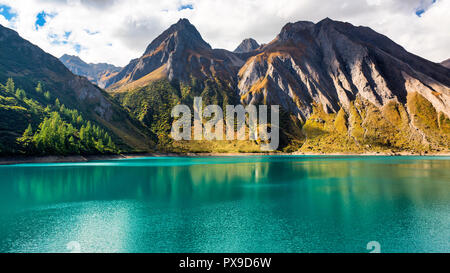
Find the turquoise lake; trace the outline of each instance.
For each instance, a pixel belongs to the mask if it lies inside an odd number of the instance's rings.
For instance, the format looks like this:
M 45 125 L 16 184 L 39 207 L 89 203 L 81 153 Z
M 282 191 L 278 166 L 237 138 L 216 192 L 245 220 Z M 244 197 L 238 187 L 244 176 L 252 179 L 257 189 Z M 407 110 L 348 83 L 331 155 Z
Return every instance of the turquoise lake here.
M 0 166 L 0 252 L 69 252 L 68 242 L 77 242 L 80 252 L 226 252 L 314 252 L 369 252 L 366 245 L 373 240 L 379 242 L 382 252 L 450 252 L 450 157 L 355 157 L 313 156 L 250 156 L 246 157 L 208 157 L 204 158 L 164 157 L 101 161 L 84 163 L 32 164 Z

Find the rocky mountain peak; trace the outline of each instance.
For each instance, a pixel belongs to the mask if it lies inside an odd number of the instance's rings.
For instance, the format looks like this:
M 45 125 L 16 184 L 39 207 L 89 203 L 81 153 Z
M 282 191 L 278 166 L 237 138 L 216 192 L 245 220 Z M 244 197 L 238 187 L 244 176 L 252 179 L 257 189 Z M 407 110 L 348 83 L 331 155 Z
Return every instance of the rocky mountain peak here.
M 188 19 L 180 19 L 177 23 L 172 25 L 165 31 L 154 40 L 150 44 L 145 51 L 144 55 L 149 54 L 161 48 L 162 43 L 168 51 L 172 51 L 176 49 L 183 49 L 188 48 L 194 50 L 200 50 L 211 49 L 210 45 L 204 41 L 202 37 L 194 25 L 191 24 Z
M 246 38 L 248 39 L 244 39 L 241 43 L 234 51 L 234 53 L 247 53 L 255 50 L 260 47 L 260 46 L 257 41 L 251 38 Z
M 300 22 L 286 24 L 282 29 L 280 33 L 277 37 L 280 40 L 287 40 L 298 37 L 298 34 L 303 31 L 312 29 L 316 25 L 312 22 L 306 21 L 298 21 Z
M 61 60 L 76 60 L 78 61 L 85 62 L 81 60 L 81 58 L 75 55 L 71 55 L 65 54 L 61 56 L 60 59 Z
M 172 25 L 165 31 L 150 43 L 143 55 L 139 59 L 131 61 L 125 68 L 107 82 L 106 86 L 112 89 L 129 89 L 138 86 L 143 86 L 153 81 L 165 78 L 171 80 L 190 81 L 191 77 L 200 78 L 212 78 L 215 74 L 220 73 L 229 77 L 236 72 L 238 66 L 242 65 L 243 61 L 230 52 L 223 50 L 214 50 L 202 37 L 195 27 L 186 19 L 180 19 L 177 23 Z

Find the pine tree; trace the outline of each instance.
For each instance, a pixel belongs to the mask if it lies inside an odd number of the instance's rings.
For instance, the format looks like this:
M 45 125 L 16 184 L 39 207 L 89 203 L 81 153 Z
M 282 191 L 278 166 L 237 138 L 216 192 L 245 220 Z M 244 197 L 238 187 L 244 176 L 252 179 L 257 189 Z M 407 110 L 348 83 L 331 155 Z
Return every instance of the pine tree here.
M 36 92 L 40 94 L 44 93 L 43 92 L 42 86 L 41 82 L 38 82 L 37 87 L 35 89 Z
M 44 93 L 44 96 L 49 102 L 51 98 L 50 92 L 48 91 L 47 91 Z
M 82 117 L 83 116 L 78 116 L 76 120 L 77 124 L 82 124 L 84 121 Z
M 99 139 L 96 144 L 96 149 L 101 152 L 105 151 L 104 150 L 104 147 L 102 139 Z
M 112 141 L 111 137 L 109 136 L 107 136 L 108 140 L 107 145 L 108 148 L 115 149 L 114 144 Z
M 30 123 L 25 131 L 24 130 L 23 137 L 29 137 L 33 136 L 33 132 L 31 124 Z
M 22 101 L 25 97 L 26 99 L 26 94 L 24 90 L 22 89 L 17 89 L 15 94 L 17 98 L 21 99 Z
M 6 92 L 13 94 L 14 94 L 15 90 L 15 84 L 12 78 L 8 78 L 6 85 Z
M 30 123 L 27 128 L 24 132 L 22 136 L 23 137 L 18 138 L 17 141 L 18 144 L 21 145 L 25 153 L 33 153 L 33 133 L 32 128 Z
M 55 107 L 57 107 L 59 109 L 61 106 L 60 102 L 58 98 L 56 98 L 55 103 Z

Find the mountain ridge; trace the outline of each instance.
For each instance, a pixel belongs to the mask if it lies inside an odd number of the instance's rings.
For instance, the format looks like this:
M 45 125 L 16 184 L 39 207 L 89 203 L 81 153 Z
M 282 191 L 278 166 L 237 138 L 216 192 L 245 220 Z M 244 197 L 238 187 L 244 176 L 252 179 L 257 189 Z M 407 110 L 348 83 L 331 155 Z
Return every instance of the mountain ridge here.
M 65 54 L 58 59 L 72 72 L 77 75 L 86 77 L 86 78 L 103 89 L 107 80 L 112 77 L 116 75 L 122 68 L 110 64 L 104 63 L 87 63 L 83 61 L 80 57 L 71 55 Z

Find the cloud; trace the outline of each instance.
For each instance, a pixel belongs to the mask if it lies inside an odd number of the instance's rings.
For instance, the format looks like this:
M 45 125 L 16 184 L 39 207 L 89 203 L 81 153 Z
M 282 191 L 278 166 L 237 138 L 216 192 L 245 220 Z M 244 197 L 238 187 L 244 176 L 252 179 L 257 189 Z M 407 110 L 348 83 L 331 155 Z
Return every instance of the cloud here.
M 0 8 L 10 7 L 9 12 L 15 14 L 15 18 L 6 18 L 0 11 L 0 24 L 14 28 L 25 38 L 36 44 L 48 52 L 58 57 L 65 53 L 78 55 L 87 62 L 107 62 L 122 66 L 143 53 L 147 45 L 163 31 L 180 18 L 188 18 L 198 29 L 204 39 L 214 47 L 232 50 L 245 38 L 252 37 L 262 44 L 272 40 L 286 23 L 302 20 L 317 22 L 326 17 L 355 24 L 368 26 L 379 32 L 384 34 L 414 53 L 436 62 L 449 58 L 450 38 L 449 32 L 450 18 L 447 13 L 450 8 L 450 0 L 322 0 L 283 0 L 273 1 L 251 0 L 113 0 L 0 0 Z M 44 14 L 44 22 L 36 27 L 38 14 Z

